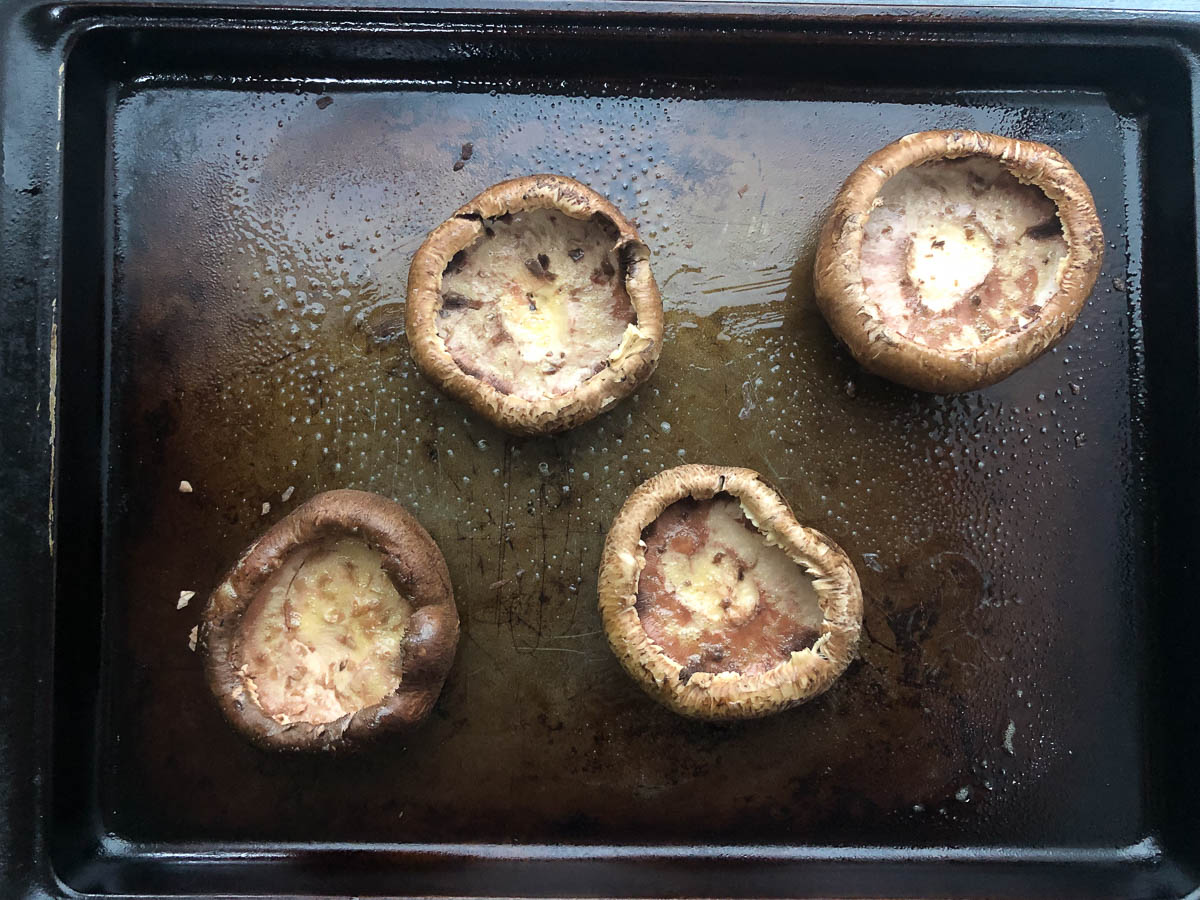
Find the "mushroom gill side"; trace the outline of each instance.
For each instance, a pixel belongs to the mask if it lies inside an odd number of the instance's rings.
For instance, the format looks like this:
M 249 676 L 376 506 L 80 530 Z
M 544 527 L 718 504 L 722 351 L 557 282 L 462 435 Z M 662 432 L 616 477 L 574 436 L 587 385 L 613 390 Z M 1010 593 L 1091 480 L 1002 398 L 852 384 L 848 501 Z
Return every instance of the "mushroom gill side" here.
M 845 553 L 825 535 L 801 525 L 779 493 L 752 470 L 708 465 L 686 465 L 662 472 L 637 488 L 626 501 L 606 537 L 599 577 L 599 605 L 609 645 L 628 674 L 654 699 L 683 716 L 714 720 L 762 717 L 798 705 L 822 693 L 843 673 L 855 654 L 862 618 L 862 595 L 857 574 Z
M 820 235 L 814 270 L 816 301 L 834 333 L 866 370 L 918 390 L 945 393 L 972 390 L 994 384 L 1036 359 L 1062 339 L 1077 319 L 1098 275 L 1103 255 L 1103 234 L 1093 199 L 1083 178 L 1059 152 L 1044 144 L 960 129 L 911 134 L 872 154 L 845 180 Z

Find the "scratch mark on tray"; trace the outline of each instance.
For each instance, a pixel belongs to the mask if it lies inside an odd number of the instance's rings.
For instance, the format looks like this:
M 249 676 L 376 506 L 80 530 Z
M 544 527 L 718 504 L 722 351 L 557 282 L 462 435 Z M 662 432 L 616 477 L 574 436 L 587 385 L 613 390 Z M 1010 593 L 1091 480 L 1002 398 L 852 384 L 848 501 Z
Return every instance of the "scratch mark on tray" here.
M 515 646 L 516 651 L 524 653 L 547 652 L 556 652 L 569 653 L 581 655 L 589 655 L 587 651 L 579 650 L 571 648 L 562 648 L 539 646 L 528 646 L 530 647 Z
M 684 274 L 699 274 L 703 272 L 702 268 L 698 266 L 694 266 L 683 264 L 668 276 L 661 286 L 660 290 L 665 290 L 670 283 L 677 275 Z
M 48 545 L 50 554 L 54 555 L 55 515 L 56 448 L 56 429 L 57 383 L 59 364 L 57 321 L 52 321 L 50 339 L 49 380 L 49 395 L 48 400 L 49 430 L 50 480 L 48 495 Z M 51 311 L 52 319 L 57 318 L 57 296 L 52 299 Z
M 393 444 L 394 450 L 392 466 L 392 473 L 391 494 L 394 499 L 396 496 L 397 486 L 400 464 L 400 442 L 394 439 Z M 399 416 L 399 396 L 393 398 L 394 411 L 391 418 L 393 422 L 400 421 Z
M 509 526 L 511 507 L 512 440 L 505 438 L 502 456 L 502 481 L 503 489 L 502 512 L 500 527 L 500 544 L 497 556 L 497 569 L 496 582 L 503 584 L 509 580 L 504 578 L 505 561 L 507 553 L 506 532 Z M 498 596 L 496 604 L 496 627 L 498 631 L 501 624 L 501 616 L 502 600 Z
M 288 351 L 266 364 L 262 369 L 269 369 L 299 353 L 304 348 L 297 347 L 289 351 Z
M 343 441 L 341 441 L 343 414 L 343 406 L 340 398 L 337 402 L 337 410 L 336 414 L 337 426 L 337 430 L 335 435 L 337 450 L 335 454 L 335 472 L 340 472 L 342 468 L 342 463 L 341 458 Z
M 768 290 L 767 294 L 776 294 L 785 293 L 791 279 L 790 273 L 757 281 L 714 287 L 700 290 L 700 294 L 709 295 L 723 293 L 743 293 L 768 288 L 776 288 L 776 290 Z
M 468 641 L 484 656 L 493 664 L 492 668 L 497 670 L 502 668 L 499 663 L 496 657 L 490 650 L 468 631 L 465 635 Z

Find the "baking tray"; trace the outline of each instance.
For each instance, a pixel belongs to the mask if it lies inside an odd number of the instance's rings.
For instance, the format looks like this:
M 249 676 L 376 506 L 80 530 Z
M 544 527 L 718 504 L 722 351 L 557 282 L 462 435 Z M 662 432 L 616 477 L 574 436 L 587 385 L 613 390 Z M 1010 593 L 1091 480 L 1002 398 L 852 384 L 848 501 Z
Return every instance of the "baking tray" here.
M 1182 897 L 1200 885 L 1195 644 L 1197 334 L 1194 16 L 1053 10 L 956 10 L 667 4 L 419 10 L 306 7 L 11 3 L 4 9 L 4 452 L 7 499 L 0 559 L 8 587 L 2 665 L 3 879 L 11 896 L 265 894 Z M 909 131 L 958 125 L 1046 141 L 1063 150 L 1093 187 L 1108 242 L 1104 270 L 1077 326 L 1057 349 L 995 388 L 947 398 L 918 395 L 861 373 L 814 309 L 810 283 L 815 234 L 840 182 L 868 152 Z M 222 721 L 187 642 L 207 592 L 253 537 L 303 499 L 333 486 L 371 489 L 404 501 L 440 543 L 450 565 L 464 629 L 457 661 L 430 723 L 350 759 L 279 758 L 248 747 Z M 801 518 L 845 546 L 862 576 L 866 609 L 861 657 L 825 696 L 783 716 L 729 727 L 685 722 L 653 704 L 620 671 L 601 634 L 594 589 L 603 534 L 625 495 L 645 477 L 681 461 L 753 466 L 779 485 Z M 668 340 L 656 376 L 610 413 L 559 438 L 512 439 L 441 396 L 414 371 L 399 328 L 408 260 L 425 233 L 468 197 L 502 177 L 556 171 L 592 184 L 638 222 L 666 302 Z M 179 590 L 198 591 L 187 610 L 175 610 Z

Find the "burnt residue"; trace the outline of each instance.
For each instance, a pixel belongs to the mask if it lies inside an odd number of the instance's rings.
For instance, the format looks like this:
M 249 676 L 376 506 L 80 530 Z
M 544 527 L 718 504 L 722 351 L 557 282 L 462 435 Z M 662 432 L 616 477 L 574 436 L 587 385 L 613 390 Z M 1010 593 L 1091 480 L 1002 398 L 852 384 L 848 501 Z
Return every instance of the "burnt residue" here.
M 525 266 L 528 271 L 536 277 L 544 281 L 552 281 L 556 280 L 557 276 L 549 270 L 550 260 L 546 254 L 542 253 L 534 257 L 529 258 L 525 260 Z
M 467 262 L 468 254 L 468 248 L 465 248 L 455 253 L 447 264 L 444 272 L 448 274 L 462 271 Z M 491 237 L 492 233 L 487 236 Z
M 446 310 L 454 310 L 467 308 L 474 309 L 481 309 L 483 305 L 483 301 L 479 299 L 466 297 L 465 295 L 453 291 L 442 294 L 442 307 Z
M 1056 215 L 1046 220 L 1028 228 L 1024 231 L 1024 236 L 1036 240 L 1043 240 L 1062 236 L 1063 232 L 1062 224 Z
M 1064 345 L 997 387 L 958 397 L 921 396 L 862 373 L 835 343 L 811 300 L 811 255 L 824 204 L 862 157 L 901 134 L 955 123 L 1010 132 L 1028 108 L 1069 108 L 1088 122 L 1078 130 L 1017 133 L 1058 145 L 1092 184 L 1110 236 L 1124 230 L 1119 124 L 1098 94 L 1005 95 L 993 105 L 846 105 L 831 102 L 667 101 L 545 97 L 342 89 L 319 115 L 309 96 L 147 86 L 121 101 L 115 125 L 116 233 L 110 498 L 107 557 L 107 711 L 99 736 L 104 828 L 129 840 L 618 841 L 853 843 L 1124 845 L 1141 798 L 1139 731 L 1129 685 L 1127 491 L 1132 478 L 1126 295 L 1099 288 Z M 458 657 L 437 709 L 422 729 L 366 751 L 360 762 L 278 759 L 247 746 L 223 722 L 186 641 L 208 593 L 255 535 L 302 500 L 334 486 L 374 490 L 404 502 L 438 541 L 449 563 L 464 629 Z M 686 721 L 653 704 L 617 665 L 602 635 L 594 590 L 603 537 L 622 500 L 643 479 L 681 461 L 749 465 L 778 486 L 801 520 L 836 539 L 859 569 L 866 603 L 860 658 L 822 698 L 771 719 L 722 727 Z M 536 170 L 575 172 L 636 218 L 668 311 L 660 369 L 637 393 L 594 421 L 560 437 L 520 441 L 497 432 L 420 379 L 397 328 L 412 250 L 478 186 Z M 446 151 L 468 140 L 487 149 L 454 175 Z M 1127 278 L 1121 254 L 1111 253 L 1100 285 Z M 183 589 L 198 591 L 186 610 L 174 606 Z

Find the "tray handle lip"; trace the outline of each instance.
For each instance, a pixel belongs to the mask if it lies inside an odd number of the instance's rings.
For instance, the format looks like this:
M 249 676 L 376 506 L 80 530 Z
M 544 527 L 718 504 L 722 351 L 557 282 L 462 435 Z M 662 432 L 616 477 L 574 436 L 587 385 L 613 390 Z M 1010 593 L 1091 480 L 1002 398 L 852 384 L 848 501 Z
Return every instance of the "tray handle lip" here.
M 1060 29 L 1084 32 L 1093 39 L 1106 31 L 1128 37 L 1131 31 L 1162 36 L 1166 41 L 1192 47 L 1200 40 L 1200 5 L 1189 6 L 1176 0 L 1139 0 L 1136 8 L 1115 9 L 1108 0 L 1073 0 L 972 4 L 941 0 L 912 4 L 891 0 L 752 2 L 745 0 L 559 0 L 549 8 L 543 0 L 435 0 L 394 4 L 381 0 L 363 0 L 359 3 L 293 0 L 287 5 L 269 4 L 261 0 L 224 0 L 209 3 L 192 0 L 61 0 L 6 0 L 0 22 L 6 31 L 19 22 L 28 37 L 47 48 L 64 35 L 100 28 L 238 28 L 319 27 L 323 31 L 341 26 L 358 29 L 367 24 L 379 29 L 414 32 L 479 30 L 492 35 L 498 25 L 553 27 L 595 25 L 607 33 L 615 26 L 647 27 L 669 23 L 694 34 L 736 26 L 788 32 L 855 25 L 856 33 L 842 35 L 856 41 L 869 37 L 863 26 L 885 29 L 912 26 L 939 33 L 974 28 Z M 907 29 L 901 38 L 909 43 L 922 38 Z

